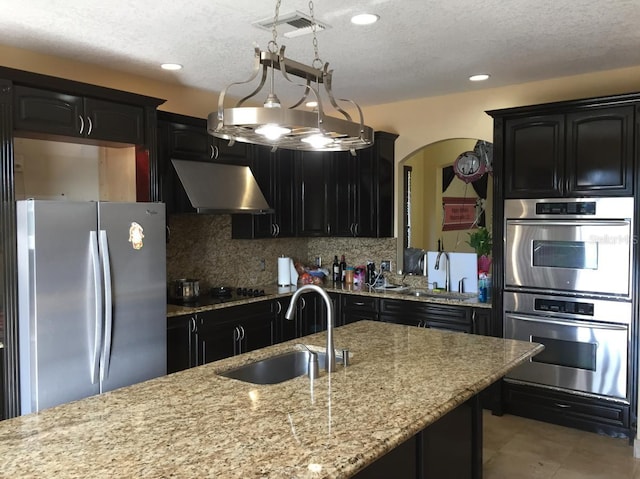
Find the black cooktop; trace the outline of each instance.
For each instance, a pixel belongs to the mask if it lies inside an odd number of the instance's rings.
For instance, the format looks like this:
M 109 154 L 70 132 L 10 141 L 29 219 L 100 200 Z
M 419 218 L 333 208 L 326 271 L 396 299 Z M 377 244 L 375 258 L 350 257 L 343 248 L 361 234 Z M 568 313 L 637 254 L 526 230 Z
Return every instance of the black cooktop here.
M 175 305 L 190 307 L 199 307 L 236 301 L 253 297 L 257 297 L 266 296 L 264 289 L 240 287 L 236 288 L 226 287 L 213 287 L 204 294 L 200 294 L 195 300 L 183 301 L 169 298 L 169 303 Z

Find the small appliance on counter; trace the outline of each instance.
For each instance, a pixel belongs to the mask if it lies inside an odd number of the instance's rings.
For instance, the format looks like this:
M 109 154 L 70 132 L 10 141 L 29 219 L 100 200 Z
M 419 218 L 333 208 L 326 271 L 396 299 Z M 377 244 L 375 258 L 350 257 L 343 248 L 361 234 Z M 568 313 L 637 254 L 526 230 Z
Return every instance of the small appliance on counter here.
M 199 280 L 195 279 L 188 279 L 184 278 L 182 279 L 178 279 L 171 282 L 169 292 L 169 297 L 174 300 L 183 303 L 197 300 L 200 293 L 200 287 Z

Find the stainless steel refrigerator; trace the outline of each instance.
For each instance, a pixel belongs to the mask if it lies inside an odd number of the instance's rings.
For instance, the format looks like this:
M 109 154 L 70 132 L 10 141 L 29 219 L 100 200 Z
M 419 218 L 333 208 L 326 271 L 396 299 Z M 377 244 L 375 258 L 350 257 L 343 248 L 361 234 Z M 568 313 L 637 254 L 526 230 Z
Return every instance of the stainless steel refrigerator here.
M 21 413 L 25 414 L 129 385 L 166 374 L 166 300 L 165 205 L 161 203 L 121 203 L 26 200 L 17 202 L 18 291 Z

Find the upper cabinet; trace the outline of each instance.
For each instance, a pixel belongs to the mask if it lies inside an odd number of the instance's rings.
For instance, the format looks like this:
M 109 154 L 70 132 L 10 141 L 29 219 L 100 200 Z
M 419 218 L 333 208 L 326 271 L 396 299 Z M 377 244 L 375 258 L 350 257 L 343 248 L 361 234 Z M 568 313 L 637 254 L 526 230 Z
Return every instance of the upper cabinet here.
M 208 134 L 206 120 L 182 115 L 158 111 L 158 162 L 160 198 L 166 203 L 167 213 L 196 213 L 193 208 L 172 164 L 171 159 L 222 163 L 249 166 L 251 161 L 250 150 L 246 144 L 236 142 L 232 147 L 228 141 L 215 138 Z
M 245 239 L 295 236 L 294 197 L 294 151 L 290 150 L 279 149 L 274 152 L 269 147 L 253 145 L 252 152 L 251 170 L 267 202 L 273 209 L 274 213 L 256 215 L 238 214 L 232 215 L 232 237 L 238 239 Z
M 347 152 L 299 152 L 296 161 L 296 186 L 297 232 L 298 236 L 331 236 L 392 237 L 394 214 L 393 205 L 394 183 L 394 145 L 397 135 L 384 132 L 376 132 L 374 146 L 357 151 L 356 157 Z
M 144 125 L 144 109 L 139 106 L 74 95 L 48 90 L 17 85 L 14 90 L 14 128 L 19 131 L 32 132 L 129 144 L 143 144 L 145 136 Z
M 518 113 L 512 115 L 505 109 L 503 118 L 497 122 L 496 138 L 503 137 L 504 198 L 576 197 L 587 196 L 628 196 L 633 194 L 634 131 L 635 111 L 634 105 L 608 106 L 594 105 L 588 108 L 573 108 L 569 105 L 553 111 L 547 108 L 541 113 L 532 107 L 527 114 Z
M 394 214 L 394 142 L 398 135 L 377 131 L 374 146 L 361 150 L 354 156 L 347 152 L 314 152 L 277 149 L 237 142 L 232 145 L 207 133 L 205 120 L 160 111 L 158 115 L 158 150 L 161 198 L 166 202 L 168 213 L 193 213 L 193 209 L 171 163 L 171 159 L 215 162 L 249 166 L 265 198 L 275 212 L 268 214 L 232 214 L 232 238 L 237 239 L 284 237 L 345 236 L 392 237 Z

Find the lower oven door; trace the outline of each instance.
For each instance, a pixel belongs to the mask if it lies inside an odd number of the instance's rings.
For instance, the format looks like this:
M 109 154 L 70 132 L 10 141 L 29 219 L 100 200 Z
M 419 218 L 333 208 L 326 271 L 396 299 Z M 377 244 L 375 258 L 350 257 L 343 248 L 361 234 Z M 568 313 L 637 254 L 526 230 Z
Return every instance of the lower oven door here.
M 627 382 L 629 329 L 627 324 L 612 324 L 539 317 L 514 313 L 505 313 L 505 338 L 540 343 L 546 347 L 543 351 L 509 373 L 506 378 L 573 391 L 583 392 L 600 396 L 628 400 Z

